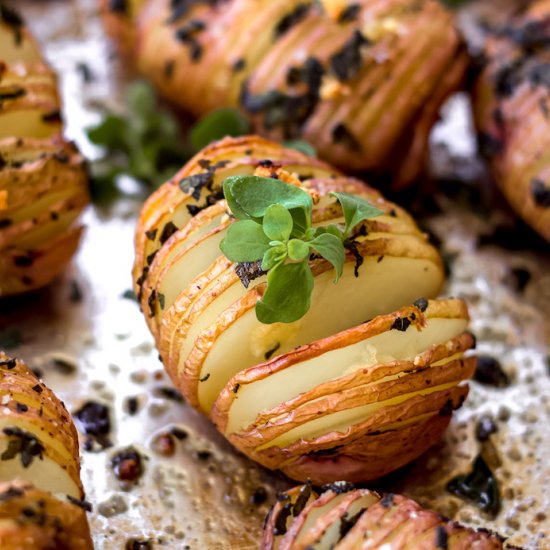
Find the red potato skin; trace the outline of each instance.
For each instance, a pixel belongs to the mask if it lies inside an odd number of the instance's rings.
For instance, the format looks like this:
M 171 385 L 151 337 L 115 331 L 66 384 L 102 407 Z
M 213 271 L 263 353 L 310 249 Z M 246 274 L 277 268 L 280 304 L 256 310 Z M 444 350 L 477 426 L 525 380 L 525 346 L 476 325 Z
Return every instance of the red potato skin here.
M 6 46 L 0 53 L 0 90 L 21 92 L 0 102 L 0 298 L 31 291 L 51 283 L 64 269 L 76 251 L 82 231 L 77 219 L 89 202 L 88 175 L 86 163 L 73 144 L 66 142 L 62 136 L 61 104 L 57 88 L 57 76 L 41 58 L 38 44 L 24 25 L 10 23 L 11 19 L 0 20 L 0 42 Z M 57 202 L 53 202 L 53 197 L 65 191 L 69 194 Z M 52 196 L 52 204 L 46 204 Z
M 314 547 L 322 534 L 339 519 L 354 501 L 362 496 L 370 496 L 375 502 L 359 512 L 358 516 L 351 518 L 352 524 L 336 543 L 333 550 L 349 550 L 385 548 L 396 550 L 435 550 L 443 548 L 450 550 L 502 550 L 504 538 L 485 529 L 474 530 L 463 526 L 430 510 L 422 508 L 418 503 L 402 495 L 387 494 L 383 496 L 365 489 L 356 489 L 348 482 L 338 482 L 316 490 L 309 485 L 298 486 L 278 495 L 277 501 L 268 515 L 264 528 L 260 550 L 274 550 L 277 544 L 278 550 L 303 550 L 307 547 Z M 319 507 L 328 507 L 306 532 L 301 532 L 309 515 Z M 303 493 L 310 495 L 308 503 L 295 512 L 294 507 Z M 343 492 L 345 496 L 338 504 L 335 497 Z
M 19 460 L 19 456 L 3 457 L 0 467 L 0 548 L 4 550 L 94 550 L 85 511 L 88 505 L 77 499 L 54 494 L 36 487 L 25 479 L 25 469 L 19 474 L 22 479 L 7 480 L 6 471 L 2 469 L 7 460 Z M 80 478 L 80 463 L 78 434 L 70 416 L 63 403 L 21 360 L 10 357 L 0 351 L 0 393 L 3 405 L 0 413 L 3 429 L 0 433 L 0 439 L 5 440 L 14 436 L 6 428 L 23 430 L 35 438 L 42 447 L 40 458 L 47 457 L 64 469 L 74 483 L 79 500 L 85 497 Z M 17 406 L 23 404 L 27 407 Z
M 475 84 L 473 103 L 476 125 L 479 132 L 482 151 L 488 159 L 496 183 L 518 215 L 545 239 L 550 242 L 550 115 L 550 90 L 541 71 L 539 79 L 535 75 L 550 63 L 550 51 L 542 45 L 550 39 L 550 0 L 531 2 L 529 8 L 520 16 L 509 21 L 504 32 L 491 34 L 487 37 L 484 54 L 488 61 Z M 541 45 L 514 40 L 512 36 L 521 36 L 522 31 L 524 37 L 532 40 L 536 32 Z
M 385 0 L 378 2 L 360 0 L 353 16 L 325 11 L 321 4 L 306 0 L 224 0 L 190 3 L 187 10 L 172 10 L 169 0 L 151 0 L 133 3 L 125 13 L 113 11 L 108 0 L 99 0 L 107 30 L 124 54 L 132 56 L 139 71 L 150 79 L 164 96 L 197 116 L 201 116 L 219 107 L 232 106 L 240 108 L 251 122 L 253 131 L 277 140 L 302 137 L 314 144 L 322 158 L 349 171 L 371 172 L 390 180 L 396 188 L 408 185 L 417 178 L 424 168 L 428 149 L 428 135 L 446 98 L 461 86 L 468 61 L 461 37 L 455 28 L 452 14 L 435 0 Z M 267 93 L 286 106 L 273 115 L 263 99 Z

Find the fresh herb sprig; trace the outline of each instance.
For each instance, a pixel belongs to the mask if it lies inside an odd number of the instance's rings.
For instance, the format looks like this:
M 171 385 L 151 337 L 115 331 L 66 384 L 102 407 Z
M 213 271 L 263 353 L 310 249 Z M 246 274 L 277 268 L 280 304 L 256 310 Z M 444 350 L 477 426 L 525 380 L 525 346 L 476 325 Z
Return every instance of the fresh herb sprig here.
M 140 183 L 146 192 L 154 189 L 174 175 L 189 158 L 212 142 L 228 136 L 241 136 L 250 132 L 250 123 L 236 108 L 226 107 L 212 111 L 183 132 L 176 116 L 168 110 L 160 106 L 153 87 L 144 81 L 135 81 L 128 86 L 124 97 L 125 109 L 104 111 L 102 120 L 96 125 L 87 129 L 88 140 L 104 149 L 103 156 L 91 163 L 92 195 L 94 202 L 104 204 L 123 194 L 119 181 L 119 177 L 126 176 Z M 285 146 L 295 149 L 315 157 L 315 149 L 302 139 L 289 142 L 285 142 Z
M 263 272 L 267 272 L 267 287 L 263 296 L 256 304 L 256 314 L 259 321 L 266 324 L 278 322 L 291 323 L 303 317 L 309 311 L 314 280 L 309 261 L 312 255 L 318 255 L 331 263 L 336 272 L 334 283 L 338 281 L 343 272 L 345 257 L 345 241 L 350 238 L 355 227 L 365 220 L 384 213 L 362 197 L 338 192 L 330 193 L 341 205 L 346 227 L 335 224 L 319 227 L 312 227 L 313 200 L 307 192 L 291 184 L 275 179 L 252 176 L 231 176 L 224 181 L 223 190 L 229 209 L 238 221 L 230 225 L 220 247 L 224 255 L 230 260 L 239 264 L 257 263 Z

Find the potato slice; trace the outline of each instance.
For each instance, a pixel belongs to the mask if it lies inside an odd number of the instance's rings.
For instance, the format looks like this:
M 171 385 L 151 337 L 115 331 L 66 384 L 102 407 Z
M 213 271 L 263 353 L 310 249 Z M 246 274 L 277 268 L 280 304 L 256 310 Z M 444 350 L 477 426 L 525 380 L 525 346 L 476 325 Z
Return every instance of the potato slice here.
M 18 63 L 16 62 L 31 63 L 39 62 L 42 58 L 38 44 L 35 39 L 26 27 L 22 18 L 16 11 L 3 4 L 0 16 L 0 43 L 1 61 L 8 64 Z
M 261 550 L 305 550 L 309 548 L 316 550 L 355 550 L 381 548 L 390 548 L 394 550 L 436 550 L 441 547 L 450 550 L 465 550 L 472 548 L 483 550 L 497 550 L 503 548 L 503 538 L 484 529 L 476 530 L 467 528 L 434 512 L 424 509 L 414 501 L 400 495 L 388 494 L 382 497 L 375 492 L 364 489 L 356 489 L 349 482 L 337 482 L 321 488 L 319 492 L 312 489 L 309 484 L 297 487 L 279 495 L 278 500 L 268 515 L 261 545 Z
M 408 214 L 356 179 L 344 177 L 315 160 L 253 136 L 225 139 L 208 147 L 183 167 L 178 176 L 160 188 L 144 206 L 136 233 L 135 281 L 142 307 L 168 373 L 190 404 L 210 415 L 222 433 L 245 454 L 269 468 L 280 469 L 292 478 L 320 483 L 334 481 L 336 471 L 354 481 L 377 478 L 419 456 L 439 438 L 449 422 L 452 411 L 461 405 L 469 390 L 463 382 L 472 375 L 476 359 L 462 356 L 475 342 L 467 331 L 468 315 L 465 304 L 459 300 L 428 301 L 424 298 L 415 305 L 404 307 L 420 297 L 435 298 L 444 280 L 440 257 Z M 272 177 L 304 188 L 314 196 L 313 225 L 342 223 L 342 211 L 330 191 L 342 191 L 366 197 L 384 212 L 356 229 L 355 241 L 362 265 L 348 252 L 340 281 L 334 286 L 332 266 L 322 258 L 310 260 L 315 282 L 309 311 L 296 323 L 263 325 L 256 319 L 255 306 L 267 288 L 265 275 L 252 280 L 247 288 L 241 283 L 234 266 L 218 249 L 231 219 L 218 190 L 228 174 L 253 174 Z M 195 177 L 201 186 L 194 195 L 182 192 L 177 183 L 182 177 Z
M 473 374 L 475 359 L 462 359 L 463 353 L 473 345 L 473 336 L 464 332 L 468 321 L 465 305 L 457 300 L 431 302 L 424 315 L 416 306 L 405 308 L 392 314 L 378 317 L 367 323 L 302 347 L 265 363 L 241 372 L 230 381 L 220 394 L 212 412 L 212 418 L 222 433 L 243 452 L 270 468 L 281 468 L 290 476 L 299 479 L 309 478 L 318 483 L 327 482 L 326 462 L 346 464 L 348 479 L 370 479 L 379 477 L 419 455 L 438 437 L 446 425 L 453 409 L 460 405 L 466 389 L 458 385 Z M 432 435 L 410 448 L 411 439 L 420 426 Z M 396 442 L 380 454 L 379 436 L 384 439 L 393 437 Z
M 55 73 L 47 66 L 42 63 L 27 65 L 21 63 L 16 65 L 0 66 L 0 139 L 13 136 L 20 137 L 49 138 L 59 133 L 61 129 L 60 108 L 59 98 L 57 92 L 57 81 Z
M 89 200 L 86 166 L 84 160 L 73 145 L 64 141 L 61 135 L 62 125 L 56 75 L 42 59 L 36 43 L 17 13 L 3 5 L 0 8 L 0 297 L 32 290 L 48 284 L 69 262 L 77 247 L 81 229 L 75 222 Z
M 2 408 L 0 415 L 0 450 L 3 454 L 0 464 L 0 482 L 7 482 L 13 479 L 22 479 L 33 483 L 38 489 L 79 499 L 84 495 L 79 475 L 79 459 L 78 436 L 69 415 L 61 401 L 20 361 L 0 353 L 0 401 Z
M 487 62 L 476 83 L 473 98 L 473 108 L 475 121 L 479 134 L 481 151 L 488 159 L 495 181 L 517 214 L 546 240 L 550 243 L 550 118 L 548 114 L 550 107 L 550 91 L 548 84 L 549 49 L 542 46 L 549 40 L 550 3 L 546 0 L 539 0 L 527 3 L 526 8 L 506 23 L 507 33 L 496 32 L 496 25 L 487 25 L 483 55 Z
M 61 500 L 42 490 L 35 488 L 32 484 L 22 481 L 15 481 L 0 484 L 0 545 L 3 550 L 42 550 L 49 548 L 79 550 L 93 550 L 89 527 L 86 519 L 85 508 L 87 504 L 79 500 Z
M 454 15 L 435 0 L 406 0 L 321 2 L 310 0 L 237 0 L 220 6 L 218 2 L 173 3 L 168 0 L 138 0 L 109 6 L 107 0 L 100 0 L 105 26 L 119 47 L 169 100 L 200 117 L 223 105 L 239 108 L 250 120 L 254 132 L 279 140 L 303 137 L 315 145 L 321 157 L 348 171 L 373 172 L 390 178 L 397 186 L 413 183 L 425 166 L 429 133 L 446 98 L 461 85 L 468 62 L 463 42 L 454 24 Z

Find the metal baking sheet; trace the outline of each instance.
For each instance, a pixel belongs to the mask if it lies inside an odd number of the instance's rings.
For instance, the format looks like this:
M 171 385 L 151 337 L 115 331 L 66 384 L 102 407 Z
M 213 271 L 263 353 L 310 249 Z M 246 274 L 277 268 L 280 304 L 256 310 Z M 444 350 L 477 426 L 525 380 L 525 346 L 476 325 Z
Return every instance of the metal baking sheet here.
M 278 490 L 290 485 L 288 481 L 255 465 L 232 449 L 206 420 L 174 396 L 136 303 L 123 295 L 131 287 L 130 272 L 133 256 L 133 232 L 140 201 L 123 198 L 107 210 L 90 208 L 85 215 L 86 234 L 72 267 L 53 286 L 34 294 L 0 303 L 0 331 L 11 330 L 23 340 L 10 351 L 41 371 L 43 377 L 73 412 L 89 398 L 109 405 L 112 448 L 87 450 L 82 437 L 82 479 L 93 508 L 90 519 L 96 549 L 132 548 L 127 541 L 149 541 L 151 548 L 184 549 L 257 549 L 263 519 Z M 479 351 L 499 359 L 513 383 L 508 389 L 494 389 L 472 382 L 469 400 L 455 416 L 444 439 L 410 466 L 379 484 L 382 489 L 404 492 L 428 506 L 469 525 L 490 527 L 509 537 L 509 543 L 532 549 L 550 548 L 550 372 L 548 344 L 550 340 L 550 259 L 548 247 L 521 226 L 505 231 L 513 216 L 487 186 L 487 176 L 476 154 L 467 98 L 460 94 L 452 99 L 433 135 L 433 171 L 445 192 L 435 194 L 433 213 L 421 222 L 443 242 L 442 252 L 453 263 L 445 294 L 468 299 Z M 99 153 L 85 140 L 84 128 L 98 120 L 97 102 L 116 102 L 125 79 L 99 23 L 94 0 L 17 1 L 44 47 L 47 58 L 58 71 L 63 92 L 67 136 L 76 140 L 85 154 L 93 158 Z M 500 485 L 503 499 L 501 512 L 494 519 L 446 492 L 445 485 L 452 476 L 467 471 L 482 445 L 473 437 L 477 417 L 491 413 L 499 429 L 483 447 Z M 110 461 L 114 453 L 127 446 L 134 446 L 144 458 L 144 473 L 136 483 L 122 483 L 114 476 Z M 158 436 L 176 428 L 184 431 L 163 446 L 160 453 Z M 76 363 L 77 369 L 72 373 L 59 367 L 54 358 Z M 83 80 L 82 63 L 91 68 L 92 82 Z M 412 206 L 412 198 L 403 196 L 402 206 Z

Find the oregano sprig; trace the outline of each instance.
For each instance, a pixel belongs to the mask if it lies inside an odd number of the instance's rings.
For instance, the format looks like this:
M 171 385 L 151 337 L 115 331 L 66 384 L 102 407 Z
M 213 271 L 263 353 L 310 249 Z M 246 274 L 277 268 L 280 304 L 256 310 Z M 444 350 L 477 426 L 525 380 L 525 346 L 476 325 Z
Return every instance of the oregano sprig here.
M 267 272 L 267 287 L 263 296 L 256 304 L 256 314 L 259 321 L 266 324 L 278 322 L 291 323 L 303 317 L 309 309 L 314 279 L 309 263 L 310 255 L 315 254 L 330 262 L 336 272 L 334 282 L 337 283 L 343 272 L 345 260 L 345 241 L 351 237 L 353 229 L 364 220 L 378 216 L 384 213 L 362 197 L 336 191 L 330 194 L 340 203 L 346 227 L 335 224 L 319 227 L 312 227 L 313 200 L 305 190 L 280 180 L 249 175 L 245 176 L 231 176 L 224 181 L 223 190 L 229 208 L 237 221 L 230 225 L 220 247 L 226 257 L 235 263 L 259 262 L 263 271 Z

